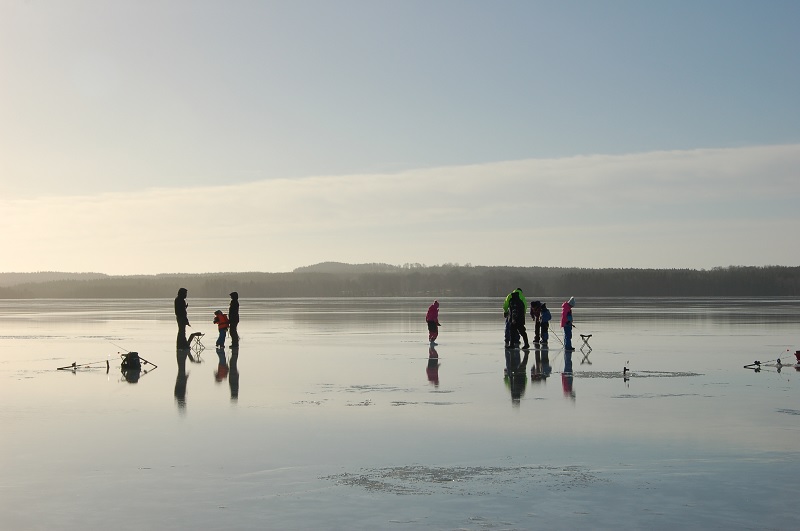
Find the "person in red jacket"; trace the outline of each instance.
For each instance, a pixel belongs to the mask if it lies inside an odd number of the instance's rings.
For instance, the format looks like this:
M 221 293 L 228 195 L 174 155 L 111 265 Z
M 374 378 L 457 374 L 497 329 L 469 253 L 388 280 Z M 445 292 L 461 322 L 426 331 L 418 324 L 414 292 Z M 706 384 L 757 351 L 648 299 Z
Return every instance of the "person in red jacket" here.
M 227 333 L 229 322 L 228 318 L 221 310 L 215 310 L 215 317 L 213 322 L 218 325 L 219 332 L 219 336 L 216 342 L 216 346 L 220 348 L 224 348 L 225 344 L 225 340 Z
M 429 306 L 426 316 L 426 320 L 428 328 L 430 345 L 434 346 L 438 344 L 434 341 L 438 338 L 438 328 L 440 325 L 438 316 L 439 308 L 439 304 L 438 300 L 434 300 L 433 304 Z

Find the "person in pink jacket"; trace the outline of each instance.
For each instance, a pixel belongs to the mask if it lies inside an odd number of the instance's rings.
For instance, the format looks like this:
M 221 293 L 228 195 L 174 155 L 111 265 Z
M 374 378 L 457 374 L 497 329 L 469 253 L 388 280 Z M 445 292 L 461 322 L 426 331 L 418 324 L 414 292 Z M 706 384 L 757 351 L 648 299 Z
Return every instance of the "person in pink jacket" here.
M 565 350 L 575 350 L 572 346 L 572 331 L 573 325 L 572 308 L 575 304 L 575 300 L 574 297 L 570 297 L 570 299 L 562 304 L 561 325 L 564 331 L 564 342 Z
M 438 316 L 439 306 L 438 300 L 434 300 L 433 304 L 429 306 L 425 319 L 427 323 L 429 335 L 429 341 L 432 346 L 436 345 L 435 341 L 438 336 L 438 328 L 440 325 Z

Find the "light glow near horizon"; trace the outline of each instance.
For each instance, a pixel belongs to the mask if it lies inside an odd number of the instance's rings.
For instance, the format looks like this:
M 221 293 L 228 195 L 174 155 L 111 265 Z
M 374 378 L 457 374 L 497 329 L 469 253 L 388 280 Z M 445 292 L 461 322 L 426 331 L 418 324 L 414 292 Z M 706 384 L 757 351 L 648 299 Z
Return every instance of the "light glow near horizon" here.
M 799 3 L 775 2 L 765 5 L 711 1 L 662 4 L 571 2 L 490 3 L 463 1 L 378 3 L 304 1 L 221 4 L 178 0 L 157 4 L 79 0 L 65 4 L 0 0 L 0 246 L 4 251 L 0 272 L 62 271 L 116 274 L 197 273 L 223 271 L 285 271 L 320 262 L 590 267 L 709 268 L 732 265 L 799 265 L 800 193 L 800 66 Z

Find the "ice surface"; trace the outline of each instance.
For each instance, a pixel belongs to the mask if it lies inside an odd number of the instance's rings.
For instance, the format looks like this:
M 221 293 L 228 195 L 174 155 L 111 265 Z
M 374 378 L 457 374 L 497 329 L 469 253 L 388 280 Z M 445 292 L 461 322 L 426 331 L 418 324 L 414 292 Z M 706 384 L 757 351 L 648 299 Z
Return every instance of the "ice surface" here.
M 241 293 L 241 347 L 234 361 L 229 347 L 220 358 L 214 349 L 213 310 L 227 306 L 227 301 L 189 299 L 190 331 L 204 331 L 206 349 L 179 370 L 172 300 L 76 301 L 0 301 L 0 386 L 2 434 L 0 517 L 4 529 L 379 529 L 617 529 L 800 528 L 793 506 L 800 483 L 798 386 L 800 374 L 792 367 L 746 370 L 743 365 L 780 358 L 789 363 L 799 345 L 800 300 L 787 299 L 579 299 L 574 312 L 578 333 L 591 334 L 591 349 L 576 350 L 569 359 L 551 338 L 548 369 L 533 349 L 521 374 L 506 376 L 501 300 L 478 298 L 441 299 L 439 346 L 430 349 L 424 318 L 429 299 L 249 300 Z M 119 372 L 120 352 L 132 349 L 153 364 L 131 384 Z M 57 367 L 108 360 L 112 367 L 58 372 Z M 554 311 L 561 301 L 546 301 Z

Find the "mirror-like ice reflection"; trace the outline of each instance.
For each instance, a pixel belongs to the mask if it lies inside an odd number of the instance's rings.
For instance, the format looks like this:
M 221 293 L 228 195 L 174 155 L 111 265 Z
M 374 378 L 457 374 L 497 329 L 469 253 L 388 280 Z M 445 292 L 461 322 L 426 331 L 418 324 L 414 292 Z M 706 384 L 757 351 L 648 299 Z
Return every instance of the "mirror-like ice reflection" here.
M 188 295 L 189 332 L 203 333 L 190 349 L 176 350 L 173 299 L 109 301 L 1 301 L 0 359 L 3 493 L 0 514 L 8 529 L 132 529 L 146 525 L 160 529 L 454 529 L 569 527 L 619 529 L 730 528 L 799 528 L 800 522 L 791 509 L 798 486 L 799 373 L 792 365 L 763 364 L 758 372 L 743 367 L 756 361 L 791 360 L 800 343 L 800 301 L 791 299 L 579 299 L 574 310 L 576 351 L 565 353 L 554 321 L 548 348 L 505 349 L 502 300 L 479 298 L 440 299 L 440 327 L 435 347 L 429 344 L 424 314 L 432 299 L 249 300 L 241 294 L 240 348 L 215 349 L 214 310 L 226 308 L 227 301 L 193 299 Z M 143 361 L 139 370 L 121 370 L 123 358 L 134 351 Z

